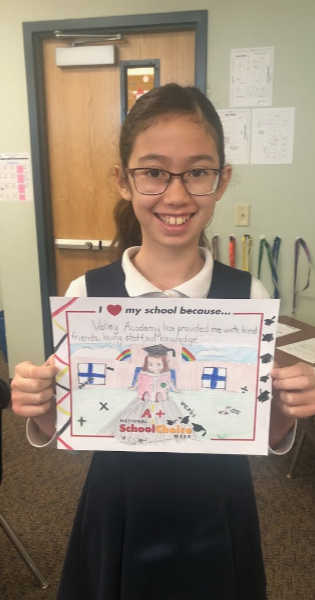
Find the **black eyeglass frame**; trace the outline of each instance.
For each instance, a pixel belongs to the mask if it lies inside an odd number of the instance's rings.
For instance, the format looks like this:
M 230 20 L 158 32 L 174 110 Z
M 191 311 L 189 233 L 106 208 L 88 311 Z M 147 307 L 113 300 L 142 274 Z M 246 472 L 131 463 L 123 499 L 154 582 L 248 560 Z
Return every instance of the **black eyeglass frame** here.
M 214 191 L 202 194 L 198 194 L 192 193 L 187 189 L 186 184 L 184 179 L 184 175 L 198 169 L 189 169 L 182 172 L 178 173 L 171 172 L 166 169 L 150 167 L 140 167 L 136 168 L 128 168 L 127 173 L 131 175 L 133 179 L 135 187 L 138 193 L 151 196 L 164 194 L 171 182 L 174 177 L 180 177 L 183 185 L 187 193 L 193 196 L 206 196 L 213 195 L 217 191 L 219 184 L 220 178 L 223 168 L 200 168 L 200 170 L 207 171 L 211 171 L 217 174 L 218 177 L 216 189 Z M 169 178 L 164 189 L 159 192 L 145 192 L 139 191 L 137 187 L 135 173 L 140 171 L 151 170 L 149 169 L 162 171 L 168 174 Z

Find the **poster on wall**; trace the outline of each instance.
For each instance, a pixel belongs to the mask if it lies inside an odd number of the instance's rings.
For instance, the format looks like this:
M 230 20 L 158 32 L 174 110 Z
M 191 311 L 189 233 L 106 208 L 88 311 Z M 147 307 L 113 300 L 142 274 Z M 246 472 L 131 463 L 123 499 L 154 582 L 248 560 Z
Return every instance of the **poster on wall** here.
M 230 106 L 235 108 L 238 107 L 251 107 L 272 106 L 272 100 L 273 77 L 274 61 L 274 47 L 259 47 L 255 48 L 231 49 L 230 66 Z
M 294 137 L 295 111 L 293 106 L 288 108 L 279 108 L 253 109 L 252 126 L 251 159 L 251 164 L 292 164 L 293 159 Z
M 30 155 L 26 153 L 21 153 L 19 154 L 0 154 L 0 201 L 13 202 L 19 202 L 24 203 L 32 200 L 31 177 Z
M 51 309 L 56 365 L 59 369 L 56 380 L 57 410 L 57 447 L 67 449 L 202 453 L 267 454 L 271 396 L 271 379 L 279 304 L 279 300 L 229 300 L 150 298 L 51 298 Z
M 250 159 L 250 147 L 251 125 L 251 111 L 248 109 L 222 109 L 218 111 L 223 126 L 225 147 L 226 161 L 231 164 L 248 164 Z

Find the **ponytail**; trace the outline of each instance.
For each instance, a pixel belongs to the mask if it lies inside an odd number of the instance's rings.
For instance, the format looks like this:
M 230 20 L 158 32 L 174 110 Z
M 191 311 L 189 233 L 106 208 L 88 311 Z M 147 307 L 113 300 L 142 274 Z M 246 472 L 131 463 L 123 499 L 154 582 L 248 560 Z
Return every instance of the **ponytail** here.
M 131 246 L 140 246 L 142 242 L 141 229 L 138 221 L 135 215 L 131 201 L 120 199 L 116 205 L 113 214 L 116 227 L 116 234 L 111 246 L 115 248 L 119 257 L 121 256 L 125 249 Z

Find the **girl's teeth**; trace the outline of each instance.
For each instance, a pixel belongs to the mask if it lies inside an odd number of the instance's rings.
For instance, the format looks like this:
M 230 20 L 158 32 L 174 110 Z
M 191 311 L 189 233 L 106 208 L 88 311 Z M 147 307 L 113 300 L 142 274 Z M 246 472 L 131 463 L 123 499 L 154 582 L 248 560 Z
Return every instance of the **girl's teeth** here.
M 171 216 L 163 216 L 162 219 L 165 223 L 172 225 L 181 225 L 188 221 L 188 217 L 186 216 L 177 216 L 179 217 Z

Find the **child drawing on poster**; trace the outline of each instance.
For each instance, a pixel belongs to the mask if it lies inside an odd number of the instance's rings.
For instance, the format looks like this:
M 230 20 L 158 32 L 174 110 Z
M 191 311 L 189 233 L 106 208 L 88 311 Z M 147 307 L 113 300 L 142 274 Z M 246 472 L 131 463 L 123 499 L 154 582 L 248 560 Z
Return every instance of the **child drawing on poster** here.
M 175 350 L 159 344 L 142 349 L 147 353 L 142 368 L 135 374 L 132 384 L 132 389 L 137 389 L 137 396 L 119 416 L 114 429 L 114 435 L 122 441 L 134 444 L 161 441 L 168 439 L 176 439 L 181 436 L 190 436 L 191 429 L 182 425 L 171 426 L 170 423 L 179 422 L 183 415 L 181 410 L 169 392 L 177 392 L 175 370 L 170 368 L 169 361 L 169 353 L 175 354 Z
M 149 400 L 157 402 L 168 400 L 169 390 L 175 391 L 174 383 L 171 382 L 171 373 L 167 353 L 170 352 L 175 356 L 175 351 L 160 344 L 143 349 L 147 352 L 147 356 L 145 357 L 144 364 L 138 376 L 137 385 L 138 398 L 147 401 Z

